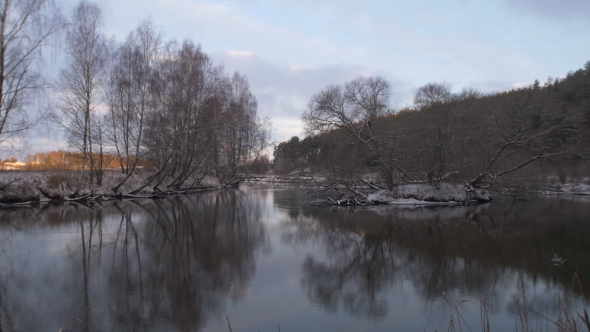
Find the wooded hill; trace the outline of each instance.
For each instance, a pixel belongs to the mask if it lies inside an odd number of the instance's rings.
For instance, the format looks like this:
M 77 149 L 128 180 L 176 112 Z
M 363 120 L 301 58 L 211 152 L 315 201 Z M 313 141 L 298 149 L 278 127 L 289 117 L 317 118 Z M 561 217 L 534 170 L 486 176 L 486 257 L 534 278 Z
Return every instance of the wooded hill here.
M 442 182 L 465 183 L 470 186 L 489 188 L 528 188 L 538 183 L 588 176 L 590 149 L 590 61 L 582 69 L 568 73 L 567 77 L 560 79 L 549 78 L 543 85 L 536 80 L 531 86 L 498 93 L 484 94 L 470 88 L 454 94 L 446 83 L 427 84 L 417 90 L 414 100 L 414 107 L 395 111 L 388 106 L 391 90 L 389 83 L 380 77 L 358 78 L 343 85 L 330 85 L 313 96 L 302 117 L 308 134 L 302 141 L 297 136 L 276 146 L 274 152 L 275 171 L 279 173 L 301 172 L 324 175 L 328 178 L 356 182 L 363 178 L 372 177 L 379 187 L 391 189 L 398 185 L 408 183 L 424 183 L 437 186 Z

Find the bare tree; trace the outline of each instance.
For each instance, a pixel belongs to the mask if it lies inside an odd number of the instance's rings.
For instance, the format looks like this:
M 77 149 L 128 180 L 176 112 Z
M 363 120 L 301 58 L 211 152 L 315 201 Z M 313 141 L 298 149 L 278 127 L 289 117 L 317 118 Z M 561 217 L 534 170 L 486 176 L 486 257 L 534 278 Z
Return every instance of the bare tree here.
M 152 97 L 151 91 L 155 68 L 162 37 L 160 33 L 156 32 L 151 21 L 143 21 L 119 48 L 115 56 L 114 64 L 111 69 L 108 90 L 112 131 L 111 132 L 111 139 L 118 155 L 122 172 L 127 175 L 116 185 L 112 188 L 116 193 L 120 188 L 133 173 L 141 156 L 140 155 L 143 139 L 146 115 L 154 110 L 156 104 Z
M 97 112 L 105 97 L 101 80 L 106 63 L 109 58 L 106 37 L 100 32 L 104 22 L 101 11 L 96 4 L 83 1 L 74 9 L 73 20 L 67 32 L 66 47 L 67 67 L 61 71 L 59 86 L 62 99 L 61 110 L 64 117 L 62 123 L 67 132 L 70 145 L 82 152 L 82 174 L 84 172 L 88 158 L 93 165 L 92 126 L 92 113 Z
M 381 77 L 360 77 L 347 83 L 343 87 L 339 85 L 330 85 L 312 97 L 302 117 L 308 133 L 317 134 L 336 129 L 342 129 L 352 134 L 358 138 L 367 138 L 363 133 L 364 127 L 370 124 L 370 120 L 389 113 L 388 105 L 391 92 L 390 83 Z
M 479 139 L 486 143 L 486 149 L 477 149 L 476 153 L 481 155 L 473 166 L 472 178 L 467 181 L 468 185 L 474 186 L 491 187 L 497 184 L 503 187 L 533 186 L 540 178 L 526 179 L 532 174 L 521 171 L 538 162 L 555 158 L 562 158 L 571 155 L 581 158 L 577 151 L 580 141 L 587 131 L 583 127 L 584 122 L 580 113 L 565 111 L 562 105 L 553 103 L 547 100 L 527 100 L 525 106 L 518 104 L 518 99 L 514 100 L 507 95 L 500 95 L 490 100 L 485 100 L 488 109 L 484 116 L 479 117 Z M 532 90 L 524 90 L 516 93 L 527 94 Z
M 222 114 L 218 134 L 222 143 L 216 149 L 218 154 L 216 171 L 221 182 L 229 184 L 238 183 L 243 177 L 247 165 L 258 157 L 265 145 L 269 131 L 268 122 L 260 122 L 257 115 L 257 100 L 250 90 L 247 77 L 236 72 L 226 83 L 226 93 L 228 99 Z
M 383 126 L 374 127 L 374 122 L 377 118 L 386 116 L 392 113 L 389 107 L 389 100 L 391 93 L 390 83 L 381 77 L 360 77 L 347 83 L 343 86 L 337 85 L 331 85 L 318 93 L 311 98 L 307 109 L 302 116 L 307 132 L 311 134 L 322 134 L 340 130 L 347 133 L 352 140 L 348 144 L 362 147 L 363 152 L 357 156 L 362 159 L 352 162 L 346 171 L 336 165 L 332 169 L 340 179 L 344 177 L 351 177 L 360 181 L 358 174 L 352 174 L 361 166 L 371 163 L 375 165 L 387 183 L 388 188 L 393 185 L 393 172 L 400 167 L 395 164 L 395 155 L 393 145 L 396 141 L 397 134 L 396 129 Z
M 90 132 L 91 136 L 89 141 L 92 142 L 93 150 L 93 154 L 90 159 L 91 161 L 90 166 L 96 180 L 96 184 L 101 185 L 102 183 L 104 172 L 109 166 L 113 159 L 113 155 L 106 151 L 109 147 L 108 130 L 110 123 L 108 114 L 104 113 L 93 113 L 91 116 L 92 129 Z
M 452 100 L 451 88 L 449 84 L 445 82 L 440 83 L 430 83 L 423 86 L 418 89 L 416 93 L 414 98 L 414 102 L 415 106 L 419 109 L 426 108 L 432 106 L 436 104 L 442 104 L 447 103 Z
M 9 146 L 13 148 L 22 146 L 23 133 L 37 123 L 42 117 L 44 112 L 33 115 L 30 109 L 39 93 L 46 85 L 35 66 L 41 59 L 41 53 L 50 43 L 51 39 L 64 24 L 60 11 L 52 0 L 3 0 L 0 4 L 0 147 Z
M 421 120 L 420 128 L 416 128 L 421 132 L 421 139 L 417 140 L 412 146 L 420 155 L 422 161 L 420 167 L 425 174 L 427 183 L 438 187 L 450 168 L 450 156 L 454 150 L 454 141 L 458 136 L 456 132 L 457 119 L 459 115 L 459 108 L 456 102 L 457 98 L 451 92 L 449 83 L 430 83 L 418 89 L 415 95 L 414 102 L 416 106 L 420 109 L 419 113 Z
M 169 42 L 165 47 L 163 55 L 157 65 L 157 72 L 154 78 L 153 92 L 157 108 L 149 114 L 146 125 L 146 146 L 148 150 L 149 157 L 157 166 L 160 179 L 157 183 L 162 183 L 164 176 L 171 179 L 168 188 L 175 190 L 179 190 L 187 179 L 194 175 L 198 178 L 203 177 L 205 170 L 204 165 L 208 158 L 211 150 L 211 143 L 206 125 L 212 125 L 209 120 L 216 115 L 207 111 L 208 101 L 215 97 L 219 86 L 218 82 L 223 71 L 221 67 L 216 67 L 208 55 L 202 52 L 201 48 L 190 41 L 186 41 L 181 44 L 174 42 Z

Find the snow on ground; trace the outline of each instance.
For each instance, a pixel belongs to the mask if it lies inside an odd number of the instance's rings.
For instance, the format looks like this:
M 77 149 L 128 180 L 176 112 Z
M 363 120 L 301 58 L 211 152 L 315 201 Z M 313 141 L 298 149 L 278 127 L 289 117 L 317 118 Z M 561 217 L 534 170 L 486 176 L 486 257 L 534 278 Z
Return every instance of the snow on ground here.
M 123 179 L 124 175 L 119 172 L 108 171 L 104 173 L 102 186 L 90 186 L 86 181 L 82 181 L 79 172 L 69 171 L 38 171 L 34 172 L 18 171 L 5 171 L 0 173 L 0 203 L 24 202 L 54 199 L 62 199 L 67 195 L 77 192 L 78 196 L 92 195 L 97 196 L 103 195 L 107 197 L 115 195 L 111 189 Z M 464 185 L 443 183 L 439 188 L 423 184 L 410 184 L 397 187 L 393 191 L 380 190 L 368 195 L 367 201 L 379 204 L 401 205 L 408 206 L 450 205 L 462 203 L 470 200 L 489 201 L 493 198 L 488 191 L 474 188 L 471 192 L 466 191 Z M 538 192 L 544 194 L 565 194 L 590 195 L 590 179 L 581 179 L 563 184 L 555 182 L 544 184 Z M 264 175 L 251 177 L 248 181 L 252 183 L 295 184 L 304 184 L 311 185 L 315 184 L 314 178 L 307 176 L 297 176 Z M 129 192 L 142 186 L 147 175 L 139 173 L 131 176 L 119 191 L 123 193 Z M 200 187 L 216 188 L 221 186 L 218 180 L 213 177 L 207 176 L 200 182 Z M 153 187 L 147 186 L 136 194 L 143 195 L 149 195 L 154 193 Z M 165 189 L 166 182 L 160 186 Z M 191 178 L 186 183 L 192 183 Z M 323 178 L 316 178 L 318 182 Z
M 463 185 L 446 184 L 446 183 L 437 188 L 429 185 L 421 184 L 414 184 L 399 186 L 391 191 L 385 190 L 380 190 L 374 193 L 368 195 L 367 200 L 379 204 L 414 205 L 440 205 L 441 203 L 452 204 L 457 204 L 473 198 L 468 196 Z
M 87 195 L 112 197 L 116 194 L 111 189 L 117 184 L 126 176 L 120 172 L 106 171 L 103 176 L 102 186 L 91 185 L 86 181 L 82 180 L 79 172 L 71 171 L 10 171 L 8 172 L 0 172 L 0 203 L 11 203 L 35 201 L 55 199 L 64 199 L 65 196 L 75 193 L 78 197 Z M 134 173 L 118 191 L 122 193 L 127 193 L 140 187 L 146 182 L 145 177 L 141 174 Z M 215 177 L 206 176 L 200 183 L 200 187 L 213 188 L 220 186 L 219 182 Z M 152 186 L 147 186 L 137 193 L 139 195 L 149 195 L 155 192 Z M 189 178 L 186 183 L 190 184 L 194 182 Z M 164 189 L 167 183 L 163 183 L 162 186 Z
M 430 185 L 420 184 L 413 184 L 400 186 L 393 191 L 400 197 L 405 198 L 412 198 L 423 201 L 443 202 L 450 201 L 461 202 L 467 199 L 464 185 L 458 185 L 443 183 L 437 188 Z
M 587 180 L 586 182 L 570 182 L 563 184 L 555 184 L 546 186 L 546 188 L 540 190 L 541 193 L 546 194 L 569 194 L 586 195 L 590 195 L 590 185 Z
M 253 182 L 276 183 L 315 183 L 313 178 L 310 176 L 306 176 L 292 175 L 294 176 L 286 175 L 254 175 L 256 176 L 251 176 L 245 181 L 249 182 Z M 315 180 L 319 182 L 324 181 L 324 178 L 320 177 L 316 177 Z

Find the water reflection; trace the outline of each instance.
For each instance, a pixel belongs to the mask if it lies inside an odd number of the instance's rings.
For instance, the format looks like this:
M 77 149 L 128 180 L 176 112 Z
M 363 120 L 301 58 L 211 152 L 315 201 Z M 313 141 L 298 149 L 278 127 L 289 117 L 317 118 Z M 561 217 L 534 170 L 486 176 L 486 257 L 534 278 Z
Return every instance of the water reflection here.
M 262 204 L 256 196 L 247 196 L 238 191 L 223 191 L 204 195 L 175 197 L 164 201 L 118 202 L 106 207 L 63 207 L 40 214 L 33 210 L 13 211 L 10 224 L 2 223 L 3 235 L 9 234 L 8 230 L 26 231 L 35 216 L 43 216 L 35 224 L 59 231 L 62 240 L 68 241 L 66 259 L 58 279 L 52 276 L 52 268 L 38 271 L 47 275 L 31 275 L 37 263 L 34 257 L 30 261 L 4 260 L 1 265 L 13 275 L 2 279 L 1 303 L 2 327 L 8 330 L 57 330 L 60 326 L 82 331 L 117 330 L 151 331 L 171 328 L 184 331 L 202 330 L 209 314 L 222 310 L 227 299 L 238 301 L 245 296 L 248 283 L 255 271 L 255 253 L 267 245 L 267 234 L 261 222 Z M 56 318 L 46 315 L 43 319 L 29 320 L 20 311 L 30 305 L 49 315 L 55 314 Z M 2 247 L 16 251 L 18 246 L 27 246 L 13 235 Z M 42 303 L 30 302 L 19 293 L 19 288 L 40 299 L 57 299 Z M 56 289 L 60 291 L 58 298 L 51 298 Z
M 528 293 L 523 302 L 527 307 L 553 315 L 560 309 L 551 301 L 562 288 L 579 304 L 589 302 L 588 293 L 579 291 L 590 289 L 589 201 L 538 198 L 526 203 L 509 201 L 469 207 L 348 209 L 310 207 L 305 198 L 306 188 L 249 188 L 180 196 L 160 201 L 129 201 L 84 205 L 49 205 L 39 209 L 0 210 L 0 329 L 8 331 L 57 331 L 60 327 L 75 331 L 127 330 L 132 331 L 178 330 L 183 331 L 228 331 L 225 315 L 230 315 L 235 330 L 276 330 L 278 322 L 282 330 L 441 330 L 446 328 L 451 310 L 442 297 L 444 291 L 453 301 L 486 299 L 498 330 L 513 329 L 518 310 L 512 298 L 521 289 Z M 556 253 L 567 260 L 562 266 L 554 266 L 551 260 Z M 580 276 L 580 287 L 570 288 L 574 271 Z M 480 321 L 477 309 L 473 315 L 465 312 L 466 320 Z
M 417 295 L 428 305 L 438 305 L 437 311 L 443 310 L 443 293 L 451 293 L 458 299 L 482 299 L 488 302 L 492 311 L 502 310 L 516 290 L 516 280 L 527 280 L 526 288 L 535 289 L 542 285 L 571 285 L 574 272 L 583 277 L 573 291 L 579 293 L 581 289 L 590 289 L 590 246 L 587 202 L 581 202 L 539 198 L 529 203 L 499 202 L 492 204 L 466 207 L 350 209 L 341 208 L 313 209 L 293 207 L 283 222 L 283 241 L 295 247 L 319 243 L 324 249 L 324 256 L 308 256 L 302 266 L 303 273 L 301 284 L 310 301 L 328 311 L 336 311 L 339 307 L 355 316 L 378 319 L 388 315 L 387 297 L 395 287 L 404 287 L 409 281 Z M 568 259 L 564 265 L 557 267 L 550 261 L 556 253 Z M 546 299 L 536 303 L 544 306 Z M 571 293 L 572 289 L 566 286 L 566 291 Z

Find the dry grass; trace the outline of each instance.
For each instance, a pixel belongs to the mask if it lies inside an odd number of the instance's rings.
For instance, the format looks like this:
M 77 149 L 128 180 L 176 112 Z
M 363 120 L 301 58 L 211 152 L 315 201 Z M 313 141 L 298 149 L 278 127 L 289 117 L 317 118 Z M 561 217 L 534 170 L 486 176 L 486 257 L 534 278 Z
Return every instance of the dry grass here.
M 535 310 L 527 305 L 527 296 L 525 288 L 525 277 L 521 275 L 517 284 L 518 293 L 513 296 L 518 315 L 515 325 L 515 331 L 520 332 L 543 332 L 547 331 L 568 332 L 590 332 L 590 320 L 587 308 L 583 305 L 575 305 L 571 298 L 570 292 L 568 292 L 561 286 L 554 298 L 549 300 L 553 300 L 557 311 L 550 312 L 549 306 L 543 311 Z M 447 304 L 453 308 L 453 314 L 450 315 L 447 331 L 480 331 L 487 332 L 491 331 L 491 324 L 488 313 L 488 303 L 483 299 L 479 304 L 469 300 L 462 300 L 454 303 L 447 295 L 443 293 L 443 298 Z M 477 328 L 470 326 L 460 310 L 463 305 L 472 305 L 478 308 L 480 312 L 480 326 Z M 584 294 L 577 271 L 572 276 L 571 289 L 579 292 L 583 298 Z
M 515 303 L 518 309 L 519 319 L 517 323 L 517 331 L 527 332 L 538 331 L 551 331 L 556 330 L 559 332 L 582 332 L 580 331 L 590 332 L 590 322 L 587 308 L 574 305 L 569 295 L 561 285 L 555 299 L 558 308 L 556 317 L 551 317 L 549 312 L 541 312 L 529 308 L 525 305 L 526 293 L 524 289 L 524 278 L 520 277 L 518 287 L 519 293 L 514 296 Z M 578 290 L 581 295 L 584 296 L 584 292 L 581 286 L 578 274 L 573 272 L 571 290 Z

